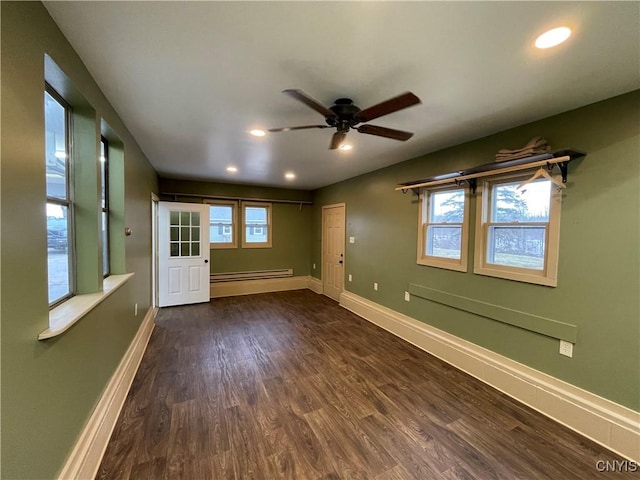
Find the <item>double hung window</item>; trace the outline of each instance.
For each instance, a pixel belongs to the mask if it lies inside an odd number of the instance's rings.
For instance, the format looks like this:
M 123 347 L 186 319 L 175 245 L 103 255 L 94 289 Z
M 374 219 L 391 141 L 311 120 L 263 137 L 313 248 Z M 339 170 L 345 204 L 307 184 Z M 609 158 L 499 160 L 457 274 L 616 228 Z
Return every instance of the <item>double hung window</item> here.
M 272 246 L 271 209 L 271 203 L 247 202 L 242 202 L 242 213 L 244 228 L 244 232 L 242 244 L 243 248 L 268 248 Z
M 477 196 L 476 249 L 474 273 L 545 285 L 557 286 L 557 273 L 561 195 L 555 185 L 550 181 L 544 179 L 528 183 L 522 188 L 517 188 L 528 176 L 504 177 L 484 182 Z
M 468 199 L 463 187 L 450 188 L 426 189 L 421 192 L 421 204 L 417 263 L 419 264 L 467 272 L 468 215 Z
M 227 202 L 217 201 L 211 203 L 209 208 L 210 216 L 209 220 L 210 236 L 210 244 L 211 248 L 237 248 L 236 221 L 237 216 L 236 209 L 236 202 Z

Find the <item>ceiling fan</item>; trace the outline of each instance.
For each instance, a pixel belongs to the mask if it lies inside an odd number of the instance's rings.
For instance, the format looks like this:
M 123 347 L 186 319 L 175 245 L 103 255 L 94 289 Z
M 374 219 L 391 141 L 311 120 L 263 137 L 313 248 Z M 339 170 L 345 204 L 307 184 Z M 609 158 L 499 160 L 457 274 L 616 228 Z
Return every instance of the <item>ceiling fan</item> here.
M 331 107 L 327 108 L 322 105 L 316 100 L 301 90 L 295 89 L 286 89 L 283 93 L 303 103 L 325 117 L 326 125 L 310 125 L 269 129 L 268 132 L 282 132 L 296 130 L 316 128 L 334 128 L 338 129 L 333 135 L 329 149 L 338 149 L 345 140 L 347 132 L 352 128 L 361 133 L 379 136 L 401 141 L 405 141 L 412 137 L 414 133 L 379 126 L 366 124 L 358 126 L 358 124 L 368 122 L 374 119 L 409 107 L 420 103 L 420 99 L 410 91 L 362 110 L 348 98 L 338 98 Z

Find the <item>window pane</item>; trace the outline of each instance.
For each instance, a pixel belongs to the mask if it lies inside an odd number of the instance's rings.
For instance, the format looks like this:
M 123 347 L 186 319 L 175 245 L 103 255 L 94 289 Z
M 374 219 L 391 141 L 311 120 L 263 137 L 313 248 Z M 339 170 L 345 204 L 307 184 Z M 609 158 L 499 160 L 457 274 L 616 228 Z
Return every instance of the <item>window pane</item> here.
M 67 190 L 66 179 L 68 154 L 67 141 L 67 117 L 65 107 L 46 91 L 44 95 L 45 125 L 45 151 L 46 173 L 46 190 L 47 196 L 63 199 L 67 199 Z
M 551 182 L 547 180 L 543 180 L 527 184 L 525 189 L 520 190 L 516 189 L 520 182 L 495 185 L 492 191 L 491 222 L 548 222 L 549 217 Z
M 210 207 L 210 243 L 227 243 L 231 244 L 234 242 L 232 230 L 233 214 L 233 206 L 229 205 L 218 205 Z
M 427 229 L 427 238 L 426 255 L 457 259 L 461 259 L 461 240 L 462 226 L 429 226 Z
M 259 225 L 266 225 L 267 221 L 267 207 L 245 207 L 245 224 L 248 225 L 258 224 Z
M 268 242 L 268 230 L 266 225 L 256 227 L 247 225 L 245 229 L 245 243 L 264 243 Z
M 103 271 L 103 275 L 109 275 L 109 249 L 108 226 L 108 216 L 107 212 L 102 212 L 102 249 Z
M 544 260 L 546 231 L 546 227 L 531 227 L 489 226 L 487 252 L 487 262 L 500 265 L 540 270 L 544 269 Z
M 47 236 L 48 258 L 48 271 L 49 303 L 53 303 L 71 293 L 70 276 L 70 264 L 68 234 L 69 229 L 68 214 L 68 207 L 55 204 L 47 203 Z
M 430 214 L 429 223 L 441 223 L 445 222 L 458 223 L 462 223 L 464 216 L 464 189 L 454 190 L 430 193 Z
M 107 184 L 106 186 L 107 178 L 106 174 L 107 160 L 107 152 L 105 140 L 101 140 L 100 145 L 100 167 L 101 189 L 101 205 L 104 210 L 106 208 L 107 192 Z

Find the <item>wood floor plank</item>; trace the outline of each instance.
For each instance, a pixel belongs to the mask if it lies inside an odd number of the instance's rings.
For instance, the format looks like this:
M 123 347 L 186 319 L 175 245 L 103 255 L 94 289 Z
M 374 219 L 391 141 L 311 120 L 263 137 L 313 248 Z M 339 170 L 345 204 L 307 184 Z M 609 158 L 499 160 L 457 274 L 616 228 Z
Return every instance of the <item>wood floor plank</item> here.
M 204 304 L 161 309 L 154 330 L 96 477 L 107 480 L 149 479 L 226 480 L 265 479 L 318 480 L 361 479 L 365 480 L 485 479 L 562 480 L 603 478 L 596 468 L 596 461 L 623 460 L 609 451 L 338 306 L 336 302 L 306 290 L 216 299 Z M 606 478 L 619 479 L 639 478 L 634 472 L 609 472 Z

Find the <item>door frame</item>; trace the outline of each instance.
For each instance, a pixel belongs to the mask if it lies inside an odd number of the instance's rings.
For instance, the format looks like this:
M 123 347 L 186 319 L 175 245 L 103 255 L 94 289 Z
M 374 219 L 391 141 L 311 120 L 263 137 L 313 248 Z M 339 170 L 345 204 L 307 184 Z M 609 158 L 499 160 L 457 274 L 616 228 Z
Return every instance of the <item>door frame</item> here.
M 321 221 L 321 270 L 323 293 L 326 296 L 324 285 L 326 279 L 325 274 L 325 210 L 331 208 L 342 207 L 344 215 L 344 223 L 343 227 L 344 237 L 344 242 L 343 249 L 344 253 L 343 268 L 342 291 L 345 291 L 345 267 L 347 262 L 346 245 L 346 222 L 347 220 L 346 203 L 344 202 L 322 206 Z
M 152 192 L 151 193 L 151 236 L 152 234 L 151 243 L 152 248 L 151 255 L 151 281 L 152 285 L 151 292 L 151 304 L 152 308 L 157 308 L 159 303 L 158 300 L 159 291 L 158 284 L 158 212 L 160 199 L 158 195 Z

